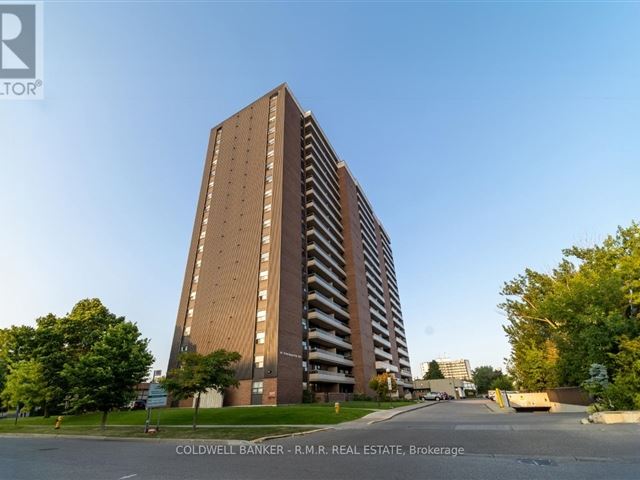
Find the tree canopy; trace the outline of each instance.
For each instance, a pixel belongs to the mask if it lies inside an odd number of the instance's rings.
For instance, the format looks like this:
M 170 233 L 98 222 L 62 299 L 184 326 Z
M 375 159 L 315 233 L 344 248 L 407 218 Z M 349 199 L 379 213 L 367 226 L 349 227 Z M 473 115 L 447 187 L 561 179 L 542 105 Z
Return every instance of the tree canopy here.
M 633 222 L 628 228 L 619 228 L 615 235 L 607 237 L 602 243 L 588 247 L 573 247 L 563 250 L 563 259 L 549 273 L 542 273 L 529 268 L 503 286 L 502 294 L 506 300 L 499 306 L 506 312 L 507 322 L 503 327 L 511 346 L 509 371 L 520 389 L 532 391 L 555 387 L 580 385 L 589 379 L 589 370 L 593 364 L 604 365 L 613 378 L 624 373 L 628 367 L 623 352 L 631 356 L 640 331 L 640 226 Z
M 137 326 L 110 312 L 99 299 L 86 299 L 78 302 L 68 314 L 60 317 L 50 314 L 37 319 L 35 328 L 28 326 L 14 326 L 0 330 L 0 390 L 4 401 L 15 407 L 19 402 L 31 408 L 42 407 L 46 416 L 50 409 L 61 411 L 68 405 L 73 409 L 106 408 L 106 404 L 99 394 L 102 388 L 108 390 L 114 399 L 112 407 L 121 406 L 132 393 L 134 384 L 144 380 L 153 358 L 147 349 L 147 340 L 141 339 Z M 15 388 L 9 384 L 16 376 L 24 376 L 26 385 L 39 387 L 24 389 L 14 396 Z M 125 360 L 131 364 L 125 369 Z
M 435 359 L 429 362 L 428 371 L 424 374 L 423 378 L 424 380 L 443 379 L 445 378 L 441 370 L 439 365 Z

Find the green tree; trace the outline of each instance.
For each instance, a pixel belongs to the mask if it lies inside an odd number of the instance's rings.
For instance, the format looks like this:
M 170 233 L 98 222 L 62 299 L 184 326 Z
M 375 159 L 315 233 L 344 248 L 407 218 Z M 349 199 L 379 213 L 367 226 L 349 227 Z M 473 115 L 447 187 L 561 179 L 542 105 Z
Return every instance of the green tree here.
M 428 370 L 423 377 L 424 380 L 443 379 L 445 378 L 436 360 L 431 360 L 429 364 Z
M 589 247 L 574 247 L 564 250 L 561 262 L 547 274 L 529 269 L 504 285 L 502 292 L 505 299 L 500 306 L 508 316 L 504 329 L 511 346 L 510 366 L 509 371 L 520 389 L 534 390 L 567 385 L 580 385 L 590 378 L 589 369 L 592 364 L 604 365 L 613 377 L 622 366 L 613 357 L 620 349 L 622 337 L 636 338 L 640 333 L 640 228 L 637 223 L 632 223 L 628 228 L 619 228 L 615 235 L 607 237 L 602 243 Z
M 616 354 L 612 356 L 617 368 L 616 372 L 613 377 L 613 384 L 609 385 L 606 392 L 613 408 L 620 410 L 636 410 L 640 409 L 640 337 L 632 338 L 622 337 L 620 344 L 620 351 Z
M 48 393 L 44 377 L 42 365 L 38 362 L 34 360 L 22 360 L 12 365 L 11 371 L 6 378 L 6 383 L 2 395 L 3 399 L 10 405 L 14 407 L 18 410 L 22 408 L 29 410 L 46 402 Z M 16 415 L 16 423 L 19 416 Z
M 506 391 L 514 390 L 513 382 L 509 376 L 501 373 L 500 371 L 500 375 L 493 379 L 490 385 L 490 389 L 494 390 L 498 389 Z
M 102 412 L 101 429 L 105 428 L 108 412 L 112 409 L 122 407 L 135 396 L 134 389 L 136 385 L 144 380 L 154 359 L 148 348 L 148 340 L 142 338 L 136 325 L 128 321 L 111 325 L 99 336 L 92 334 L 93 343 L 86 346 L 86 351 L 80 355 L 75 362 L 64 366 L 63 375 L 70 386 L 69 396 L 73 411 L 96 410 Z
M 234 365 L 242 358 L 238 352 L 231 352 L 221 349 L 206 355 L 202 355 L 195 352 L 183 352 L 179 358 L 179 367 L 168 372 L 167 376 L 161 383 L 173 397 L 178 400 L 195 397 L 195 405 L 193 419 L 193 431 L 196 427 L 201 395 L 211 389 L 223 394 L 225 389 L 239 385 L 235 375 Z
M 394 376 L 384 371 L 383 373 L 373 377 L 369 382 L 369 387 L 376 392 L 378 404 L 380 404 L 381 401 L 387 398 L 391 399 L 390 394 L 397 391 L 397 382 Z M 389 377 L 391 380 L 391 389 L 389 389 Z
M 472 378 L 477 390 L 476 390 L 478 394 L 486 394 L 491 387 L 492 382 L 502 375 L 502 371 L 487 365 L 488 366 L 480 366 L 473 370 L 472 374 Z

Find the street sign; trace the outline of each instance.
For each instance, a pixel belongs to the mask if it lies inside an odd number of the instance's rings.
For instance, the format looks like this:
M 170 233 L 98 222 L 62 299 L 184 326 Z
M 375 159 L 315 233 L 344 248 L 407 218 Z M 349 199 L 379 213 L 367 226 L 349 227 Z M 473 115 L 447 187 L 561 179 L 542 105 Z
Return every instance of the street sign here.
M 149 391 L 146 405 L 147 408 L 158 407 L 163 407 L 167 405 L 167 392 L 160 384 L 154 383 L 149 384 Z

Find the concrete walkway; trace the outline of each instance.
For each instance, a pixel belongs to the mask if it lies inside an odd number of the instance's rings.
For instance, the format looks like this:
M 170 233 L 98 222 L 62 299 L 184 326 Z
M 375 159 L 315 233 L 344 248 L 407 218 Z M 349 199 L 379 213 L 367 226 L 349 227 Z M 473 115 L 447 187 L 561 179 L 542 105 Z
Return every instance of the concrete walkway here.
M 385 410 L 377 410 L 359 419 L 334 425 L 328 427 L 336 429 L 341 429 L 362 428 L 372 424 L 388 420 L 404 413 L 427 407 L 441 403 L 445 403 L 444 401 L 440 402 L 434 401 L 432 402 L 422 402 L 417 404 Z

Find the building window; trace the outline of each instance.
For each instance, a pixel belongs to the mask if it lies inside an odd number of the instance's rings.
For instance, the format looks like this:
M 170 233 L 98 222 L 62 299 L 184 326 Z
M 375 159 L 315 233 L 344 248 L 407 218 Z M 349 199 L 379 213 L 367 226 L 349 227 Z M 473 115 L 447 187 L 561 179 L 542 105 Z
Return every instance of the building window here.
M 196 296 L 196 292 L 194 291 L 195 292 L 191 292 L 190 297 L 191 300 L 195 300 Z
M 194 309 L 192 308 L 188 310 L 188 317 L 193 317 Z
M 202 231 L 201 236 L 200 234 L 200 239 L 204 239 L 206 235 L 206 231 Z
M 191 327 L 192 326 L 186 326 L 184 330 L 183 336 L 184 334 L 184 336 L 188 336 L 190 335 Z
M 252 394 L 262 394 L 263 392 L 263 382 L 261 381 L 255 381 L 257 382 L 252 382 Z
M 266 219 L 268 220 L 264 220 L 263 225 L 264 228 L 270 227 L 271 225 L 271 219 Z
M 272 189 L 270 189 L 265 191 L 265 195 L 263 196 L 268 197 L 272 195 Z
M 272 170 L 274 165 L 273 162 L 269 162 L 266 167 L 268 171 L 269 170 Z
M 261 271 L 259 275 L 259 279 L 262 280 L 267 280 L 268 278 L 268 271 Z
M 270 175 L 266 177 L 266 183 L 272 183 L 273 179 L 274 178 Z
M 264 356 L 260 355 L 261 356 L 255 356 L 254 364 L 255 368 L 263 368 L 264 366 Z
M 256 344 L 264 344 L 265 342 L 265 332 L 257 332 L 256 335 Z
M 262 244 L 268 244 L 270 241 L 270 236 L 268 235 L 266 235 L 262 237 Z
M 266 311 L 262 310 L 260 311 L 258 311 L 256 317 L 258 322 L 261 322 L 266 320 Z
M 198 283 L 199 279 L 199 275 L 195 275 L 193 279 L 193 283 Z
M 261 254 L 261 262 L 265 262 L 269 260 L 269 252 L 266 252 Z
M 267 290 L 262 290 L 258 292 L 258 296 L 260 300 L 267 300 Z
M 272 205 L 270 204 L 266 204 L 264 208 L 265 213 L 266 212 L 270 212 L 272 207 Z

